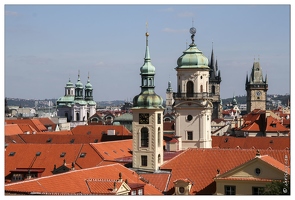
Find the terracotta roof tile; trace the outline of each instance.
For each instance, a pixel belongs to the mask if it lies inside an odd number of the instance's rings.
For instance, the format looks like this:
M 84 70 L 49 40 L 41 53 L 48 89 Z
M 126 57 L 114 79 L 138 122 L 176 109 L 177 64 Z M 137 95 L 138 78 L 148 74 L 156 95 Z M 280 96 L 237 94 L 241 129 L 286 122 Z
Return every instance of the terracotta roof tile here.
M 96 134 L 97 135 L 102 136 L 102 134 L 107 134 L 109 130 L 114 130 L 115 134 L 118 135 L 132 135 L 132 134 L 125 126 L 121 125 L 89 125 L 85 126 L 79 125 L 81 126 L 76 126 L 76 127 L 72 129 L 73 134 L 75 135 L 79 134 L 84 135 Z
M 45 168 L 45 170 L 42 174 L 42 176 L 47 176 L 52 175 L 52 170 L 54 169 L 54 165 L 59 166 L 63 165 L 64 161 L 66 162 L 66 166 L 70 169 L 73 162 L 75 163 L 75 169 L 87 168 L 95 166 L 102 162 L 102 159 L 96 151 L 88 144 L 9 144 L 5 150 L 5 176 L 9 175 L 11 170 L 18 168 Z M 81 153 L 85 153 L 87 156 L 80 157 Z M 40 156 L 36 156 L 37 151 L 41 153 Z M 11 151 L 16 153 L 12 156 L 10 156 Z M 60 155 L 65 152 L 64 156 Z M 9 177 L 6 178 L 9 179 Z
M 254 149 L 268 149 L 268 148 L 276 150 L 283 150 L 287 148 L 291 149 L 290 148 L 290 137 L 241 137 L 221 136 L 212 136 L 212 147 L 214 148 L 218 147 L 219 148 L 230 148 L 232 149 L 237 148 L 246 149 L 250 149 L 254 147 Z
M 20 128 L 18 124 L 5 124 L 5 136 L 12 135 L 22 134 L 23 132 Z
M 5 191 L 8 192 L 18 191 L 19 192 L 29 192 L 33 191 L 37 193 L 46 194 L 58 194 L 62 195 L 77 194 L 87 195 L 88 194 L 92 194 L 87 184 L 87 180 L 91 179 L 114 180 L 119 178 L 119 173 L 123 174 L 122 175 L 122 179 L 125 180 L 127 179 L 128 183 L 143 183 L 139 178 L 138 174 L 131 170 L 119 164 L 112 164 L 114 165 L 109 165 L 90 168 L 87 169 L 70 171 L 62 174 L 52 175 L 54 176 L 39 178 L 15 183 L 5 184 Z M 162 193 L 150 184 L 145 184 L 144 189 L 144 194 L 162 195 Z M 90 188 L 96 190 L 94 185 Z
M 174 191 L 173 187 L 174 187 L 173 181 L 179 179 L 188 178 L 192 181 L 192 185 L 191 194 L 213 194 L 216 187 L 213 185 L 215 184 L 213 179 L 216 174 L 216 170 L 219 169 L 221 173 L 223 173 L 240 165 L 252 159 L 256 156 L 256 150 L 249 149 L 245 150 L 241 149 L 203 149 L 197 148 L 195 149 L 188 149 L 182 153 L 168 161 L 163 164 L 160 168 L 163 170 L 171 170 L 171 177 L 167 189 L 167 193 L 172 194 Z M 271 156 L 276 159 L 280 162 L 284 163 L 284 156 L 286 155 L 290 156 L 290 151 L 284 150 L 260 150 L 260 155 L 267 155 Z
M 8 124 L 27 124 L 34 128 L 37 132 L 46 131 L 47 131 L 47 128 L 37 119 L 5 119 L 5 122 Z
M 130 140 L 124 140 L 107 142 L 95 143 L 90 144 L 101 156 L 105 161 L 120 161 L 120 159 L 124 159 L 123 158 L 132 156 L 132 154 L 131 152 L 133 148 L 132 143 L 132 139 L 128 139 Z
M 170 173 L 144 173 L 139 175 L 144 178 L 146 180 L 151 184 L 155 186 L 155 187 L 161 191 L 165 191 L 168 184 L 169 183 Z

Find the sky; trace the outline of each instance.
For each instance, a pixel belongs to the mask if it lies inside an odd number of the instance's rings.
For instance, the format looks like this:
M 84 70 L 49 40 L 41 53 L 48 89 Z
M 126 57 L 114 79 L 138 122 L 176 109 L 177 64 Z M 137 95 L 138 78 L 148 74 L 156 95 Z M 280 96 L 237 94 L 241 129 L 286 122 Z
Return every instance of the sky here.
M 140 69 L 144 62 L 146 38 L 144 33 L 149 32 L 149 47 L 151 62 L 156 67 L 155 84 L 155 92 L 165 100 L 169 80 L 175 93 L 177 81 L 176 73 L 177 60 L 188 47 L 191 42 L 191 35 L 188 30 L 192 27 L 196 27 L 195 44 L 210 61 L 212 48 L 221 74 L 221 98 L 230 98 L 234 96 L 246 95 L 245 85 L 246 75 L 250 75 L 253 63 L 259 60 L 264 78 L 267 74 L 268 84 L 268 94 L 290 94 L 291 44 L 290 32 L 291 20 L 291 7 L 289 2 L 283 5 L 273 4 L 244 4 L 240 5 L 226 4 L 143 4 L 80 4 L 48 4 L 44 5 L 30 4 L 12 4 L 8 1 L 4 6 L 4 96 L 10 98 L 37 99 L 50 99 L 64 96 L 66 83 L 70 80 L 75 84 L 79 75 L 84 87 L 87 82 L 88 76 L 93 87 L 93 96 L 95 101 L 104 101 L 121 100 L 130 101 L 141 92 L 140 86 L 141 82 Z

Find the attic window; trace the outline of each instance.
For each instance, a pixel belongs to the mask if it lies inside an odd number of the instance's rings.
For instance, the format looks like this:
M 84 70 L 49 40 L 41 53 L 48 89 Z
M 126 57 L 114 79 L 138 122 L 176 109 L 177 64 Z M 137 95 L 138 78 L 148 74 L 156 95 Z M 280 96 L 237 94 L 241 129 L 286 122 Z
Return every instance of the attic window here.
M 97 143 L 98 141 L 98 139 L 96 139 L 95 138 L 94 143 Z
M 114 153 L 118 153 L 114 150 L 113 151 Z
M 270 143 L 273 143 L 273 140 L 270 140 Z
M 71 139 L 70 143 L 74 143 L 75 139 Z
M 86 153 L 81 153 L 80 156 L 80 158 L 84 158 L 86 155 Z
M 14 156 L 16 152 L 11 152 L 10 151 L 9 156 Z
M 225 143 L 228 142 L 228 138 L 227 137 L 224 141 Z
M 260 168 L 256 168 L 255 171 L 256 175 L 259 175 L 261 172 Z
M 60 157 L 64 157 L 66 153 L 67 152 L 62 152 L 60 155 Z
M 125 151 L 121 149 L 120 149 L 123 153 Z
M 110 155 L 106 152 L 103 152 L 107 155 Z
M 36 155 L 36 156 L 40 156 L 41 154 L 41 152 L 37 152 Z
M 87 135 L 90 135 L 91 133 L 91 131 L 89 131 L 88 130 Z
M 48 143 L 50 143 L 52 139 L 51 138 L 47 139 L 46 143 L 47 142 Z

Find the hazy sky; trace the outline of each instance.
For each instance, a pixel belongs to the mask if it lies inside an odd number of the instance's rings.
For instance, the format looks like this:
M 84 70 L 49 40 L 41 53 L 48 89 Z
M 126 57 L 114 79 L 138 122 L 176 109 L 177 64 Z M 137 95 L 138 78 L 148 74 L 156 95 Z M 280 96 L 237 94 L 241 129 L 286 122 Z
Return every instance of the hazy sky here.
M 197 30 L 195 41 L 197 46 L 209 60 L 211 55 L 212 47 L 221 73 L 221 99 L 246 94 L 245 88 L 246 74 L 250 75 L 251 69 L 254 61 L 259 61 L 262 68 L 263 76 L 267 75 L 269 87 L 268 94 L 283 94 L 290 93 L 290 15 L 291 9 L 290 5 L 186 5 L 83 5 L 4 5 L 4 71 L 5 97 L 35 99 L 58 98 L 64 95 L 64 88 L 69 79 L 75 84 L 80 70 L 80 79 L 84 86 L 87 82 L 88 72 L 93 89 L 94 101 L 113 100 L 132 100 L 140 91 L 141 78 L 140 73 L 140 67 L 144 64 L 146 22 L 148 22 L 150 59 L 156 69 L 155 82 L 155 91 L 165 100 L 168 81 L 172 82 L 173 91 L 176 91 L 176 72 L 177 60 L 191 42 L 189 30 L 193 25 Z

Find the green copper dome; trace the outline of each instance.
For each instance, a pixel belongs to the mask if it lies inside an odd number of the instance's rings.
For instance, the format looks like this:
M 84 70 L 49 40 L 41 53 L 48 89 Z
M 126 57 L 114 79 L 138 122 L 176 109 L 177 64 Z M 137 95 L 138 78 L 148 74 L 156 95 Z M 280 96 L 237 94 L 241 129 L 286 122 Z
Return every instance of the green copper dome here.
M 66 85 L 67 89 L 68 88 L 74 87 L 74 85 L 70 80 L 70 78 L 68 82 Z
M 83 84 L 80 80 L 80 73 L 78 76 L 78 80 L 76 84 L 75 85 L 76 88 L 83 88 Z
M 195 44 L 190 44 L 190 46 L 187 50 L 183 52 L 183 55 L 178 58 L 177 63 L 177 68 L 209 68 L 208 65 L 208 58 L 205 57 L 202 52 L 197 48 Z
M 163 100 L 161 96 L 158 95 L 153 92 L 149 91 L 145 91 L 140 94 L 134 97 L 133 102 L 133 107 L 146 108 L 163 108 L 162 103 L 163 105 Z
M 88 80 L 86 86 L 85 84 L 85 89 L 92 89 L 92 86 L 89 79 Z
M 208 58 L 203 55 L 202 51 L 200 51 L 194 43 L 194 38 L 196 31 L 194 27 L 193 26 L 190 30 L 192 37 L 191 35 L 192 42 L 189 46 L 189 48 L 183 52 L 183 55 L 178 58 L 177 63 L 177 68 L 209 68 L 208 65 Z

